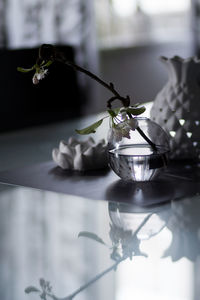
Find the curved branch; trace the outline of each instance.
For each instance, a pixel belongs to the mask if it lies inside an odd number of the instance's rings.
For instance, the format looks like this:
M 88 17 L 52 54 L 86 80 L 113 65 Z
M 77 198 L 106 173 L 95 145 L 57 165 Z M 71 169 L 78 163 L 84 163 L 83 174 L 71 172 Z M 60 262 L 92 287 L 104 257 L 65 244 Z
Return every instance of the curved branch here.
M 97 76 L 91 72 L 81 67 L 70 61 L 66 60 L 66 59 L 62 52 L 52 45 L 48 44 L 44 44 L 40 47 L 39 51 L 39 55 L 37 61 L 38 64 L 41 64 L 43 60 L 44 61 L 50 61 L 48 60 L 56 61 L 62 63 L 63 63 L 77 71 L 79 71 L 85 74 L 96 81 L 107 89 L 114 94 L 113 100 L 108 103 L 108 107 L 111 108 L 111 102 L 117 99 L 121 101 L 123 105 L 123 106 L 128 107 L 130 104 L 130 97 L 128 96 L 124 97 L 119 94 L 114 87 L 114 85 L 112 82 L 108 84 Z

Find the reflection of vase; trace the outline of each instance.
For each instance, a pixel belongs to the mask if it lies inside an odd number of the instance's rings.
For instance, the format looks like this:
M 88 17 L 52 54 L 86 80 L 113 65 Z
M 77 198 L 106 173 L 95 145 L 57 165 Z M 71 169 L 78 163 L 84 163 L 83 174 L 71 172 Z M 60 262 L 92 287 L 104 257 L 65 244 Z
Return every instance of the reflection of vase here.
M 120 230 L 124 232 L 131 232 L 136 235 L 139 240 L 148 239 L 157 234 L 165 227 L 168 217 L 168 204 L 159 206 L 146 208 L 142 208 L 135 206 L 131 204 L 118 203 L 114 202 L 109 202 L 108 209 L 111 222 L 112 226 L 116 229 Z
M 173 201 L 165 205 L 155 206 L 144 208 L 137 207 L 130 204 L 119 203 L 113 202 L 109 202 L 108 209 L 111 222 L 111 229 L 113 229 L 112 236 L 117 237 L 121 235 L 126 236 L 130 232 L 137 235 L 138 243 L 145 239 L 149 239 L 160 233 L 165 228 L 169 230 L 172 235 L 172 239 L 165 249 L 162 258 L 171 257 L 172 261 L 177 261 L 184 257 L 191 261 L 195 261 L 200 258 L 200 227 L 199 208 L 200 210 L 199 196 L 180 199 L 178 201 Z M 162 241 L 161 237 L 160 241 Z
M 167 66 L 169 74 L 169 80 L 162 90 L 160 92 L 155 99 L 151 112 L 151 116 L 152 120 L 159 124 L 170 135 L 171 157 L 173 159 L 181 159 L 185 158 L 200 159 L 200 143 L 199 139 L 200 133 L 200 86 L 199 82 L 200 68 L 200 60 L 194 58 L 184 59 L 176 56 L 170 59 L 161 56 L 161 59 Z

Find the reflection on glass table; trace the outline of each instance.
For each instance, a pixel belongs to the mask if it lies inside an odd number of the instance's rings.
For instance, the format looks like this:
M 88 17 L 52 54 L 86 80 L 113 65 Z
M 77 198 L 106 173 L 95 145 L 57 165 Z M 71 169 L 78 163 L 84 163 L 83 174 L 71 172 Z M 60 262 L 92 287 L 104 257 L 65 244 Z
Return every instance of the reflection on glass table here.
M 177 201 L 172 201 L 160 206 L 142 208 L 130 204 L 100 201 L 62 194 L 6 185 L 0 185 L 0 285 L 0 298 L 6 300 L 14 299 L 18 300 L 29 299 L 59 299 L 95 300 L 106 299 L 120 300 L 124 299 L 159 300 L 195 300 L 200 298 L 200 289 L 198 283 L 200 279 L 199 269 L 200 247 L 200 220 L 199 215 L 200 199 L 198 195 Z M 49 287 L 44 280 L 49 281 L 52 291 Z

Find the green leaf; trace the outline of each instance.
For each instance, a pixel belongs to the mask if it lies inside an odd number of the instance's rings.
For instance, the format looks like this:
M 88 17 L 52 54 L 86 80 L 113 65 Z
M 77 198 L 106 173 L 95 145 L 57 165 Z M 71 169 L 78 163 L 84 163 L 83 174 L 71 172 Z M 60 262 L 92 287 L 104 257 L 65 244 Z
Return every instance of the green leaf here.
M 32 71 L 34 68 L 35 70 L 35 66 L 31 67 L 33 68 L 26 69 L 21 67 L 17 67 L 17 71 L 25 73 Z
M 133 107 L 129 107 L 127 110 L 127 112 L 131 114 L 136 116 L 142 114 L 144 111 L 145 113 L 146 108 L 143 106 L 141 107 L 137 107 L 139 108 Z
M 25 293 L 30 294 L 28 293 L 35 292 L 40 292 L 40 290 L 33 286 L 30 286 L 25 289 Z
M 114 108 L 113 110 L 117 116 L 119 113 L 121 108 Z
M 113 109 L 108 109 L 107 111 L 112 118 L 116 117 L 119 113 L 121 108 L 115 108 Z
M 103 120 L 102 118 L 101 120 L 100 120 L 85 128 L 80 130 L 75 129 L 77 130 L 75 130 L 78 134 L 85 135 L 93 133 L 95 133 L 97 128 L 102 124 Z
M 83 231 L 79 233 L 78 236 L 79 237 L 86 237 L 96 241 L 104 245 L 106 245 L 104 241 L 99 237 L 95 234 L 90 232 L 84 231 Z
M 48 62 L 41 66 L 44 67 L 48 67 L 54 62 L 50 60 Z
M 112 118 L 116 117 L 118 115 L 113 111 L 115 110 L 109 109 L 107 111 Z

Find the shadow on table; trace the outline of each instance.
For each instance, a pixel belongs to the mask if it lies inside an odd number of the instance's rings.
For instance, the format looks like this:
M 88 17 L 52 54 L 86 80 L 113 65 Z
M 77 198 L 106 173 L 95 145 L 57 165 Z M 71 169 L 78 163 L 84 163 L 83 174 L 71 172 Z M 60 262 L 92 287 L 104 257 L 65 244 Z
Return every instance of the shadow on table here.
M 93 198 L 97 197 L 99 199 L 116 202 L 127 203 L 131 203 L 137 206 L 144 207 L 163 204 L 172 201 L 194 196 L 200 194 L 199 173 L 199 167 L 192 166 L 188 164 L 173 163 L 165 172 L 161 173 L 161 175 L 156 181 L 142 182 L 127 182 L 120 179 L 116 181 L 116 176 L 109 168 L 100 170 L 93 170 L 85 172 L 82 172 L 62 170 L 60 167 L 56 167 L 49 170 L 49 174 L 59 181 L 69 180 L 68 185 L 71 189 L 71 184 L 79 182 L 79 187 L 81 184 L 88 184 L 87 187 L 88 192 L 95 187 L 95 197 L 93 194 Z M 98 181 L 95 185 L 95 183 L 98 178 Z
M 191 182 L 193 181 L 184 182 L 180 180 L 167 181 L 159 180 L 161 181 L 139 182 L 126 182 L 119 180 L 113 183 L 107 188 L 106 193 L 106 197 L 108 201 L 126 202 L 126 199 L 129 199 L 131 203 L 140 206 L 147 206 L 156 205 L 168 202 L 173 200 L 177 200 L 188 197 L 192 197 L 200 193 L 200 186 L 198 182 Z
M 107 168 L 96 170 L 81 171 L 71 170 L 64 170 L 58 166 L 53 168 L 49 171 L 49 174 L 54 175 L 62 179 L 65 179 L 70 177 L 70 179 L 75 179 L 75 181 L 79 180 L 79 178 L 81 179 L 85 178 L 92 179 L 92 177 L 99 177 L 107 175 L 110 171 L 109 167 Z

